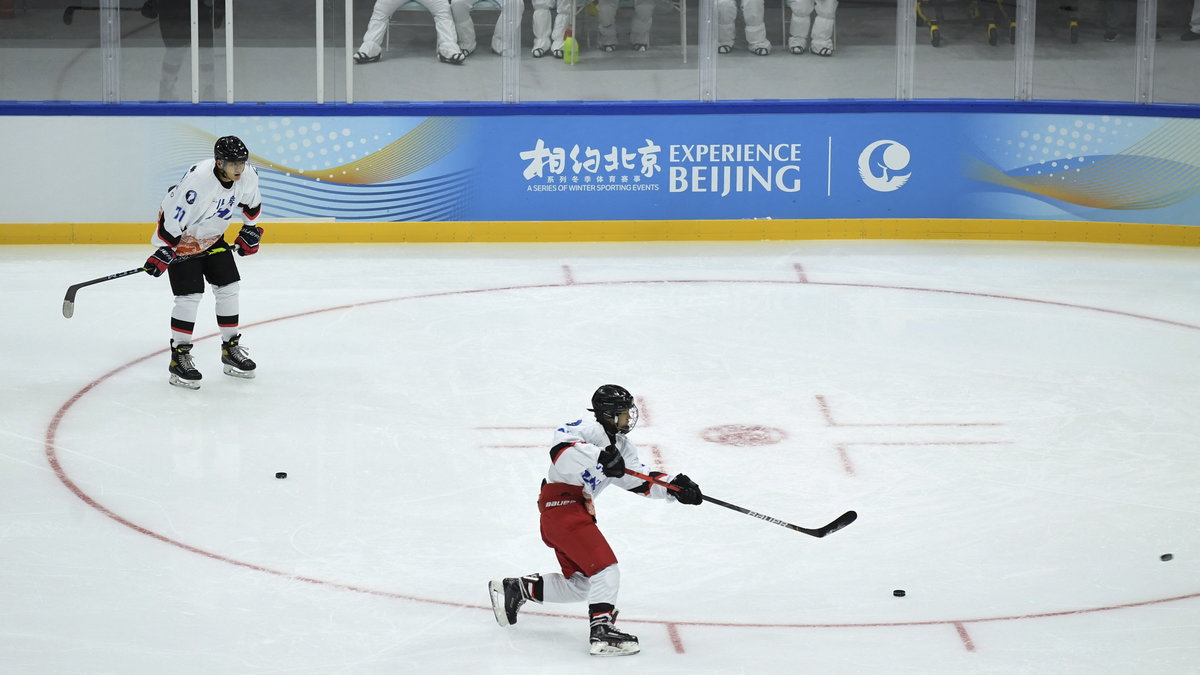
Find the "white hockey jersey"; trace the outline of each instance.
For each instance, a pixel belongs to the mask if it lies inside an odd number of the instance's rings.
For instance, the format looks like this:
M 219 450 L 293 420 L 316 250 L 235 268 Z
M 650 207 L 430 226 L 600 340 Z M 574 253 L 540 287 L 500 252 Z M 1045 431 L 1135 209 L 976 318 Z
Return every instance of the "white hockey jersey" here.
M 601 451 L 609 445 L 609 439 L 602 425 L 598 421 L 581 419 L 563 425 L 555 430 L 554 445 L 551 451 L 551 465 L 547 475 L 548 482 L 582 486 L 585 492 L 594 497 L 610 484 L 654 498 L 675 501 L 672 492 L 664 487 L 652 484 L 630 475 L 614 478 L 606 476 L 597 460 Z M 616 434 L 615 445 L 623 457 L 626 467 L 640 473 L 657 477 L 669 482 L 673 477 L 649 469 L 640 460 L 636 446 L 623 434 Z
M 206 159 L 195 164 L 187 171 L 178 184 L 170 189 L 160 205 L 157 228 L 150 242 L 156 246 L 171 246 L 178 257 L 187 257 L 204 252 L 219 240 L 228 229 L 235 211 L 239 212 L 243 224 L 255 225 L 261 210 L 258 174 L 248 162 L 240 180 L 224 185 L 214 174 L 216 159 Z

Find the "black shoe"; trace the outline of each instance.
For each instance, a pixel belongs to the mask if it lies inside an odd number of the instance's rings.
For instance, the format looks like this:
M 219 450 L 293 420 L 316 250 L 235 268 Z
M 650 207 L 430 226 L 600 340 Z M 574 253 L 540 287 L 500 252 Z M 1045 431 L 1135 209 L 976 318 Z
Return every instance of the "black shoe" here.
M 199 389 L 202 375 L 195 367 L 191 354 L 192 344 L 188 343 L 176 345 L 173 339 L 171 345 L 171 359 L 169 367 L 170 376 L 169 383 L 173 385 L 191 389 Z
M 547 50 L 540 48 L 534 48 L 531 52 L 532 58 L 542 58 L 547 54 Z
M 453 65 L 463 65 L 466 57 L 462 52 L 458 52 L 450 56 L 445 56 L 439 53 L 438 57 L 441 62 Z
M 241 336 L 239 333 L 228 341 L 222 342 L 222 354 L 221 359 L 224 366 L 224 374 L 245 379 L 251 379 L 255 377 L 256 363 L 248 357 L 248 350 L 239 344 Z
M 648 45 L 643 43 L 636 43 L 632 45 L 633 51 L 638 52 L 646 52 L 648 49 Z
M 1109 30 L 1104 33 L 1103 38 L 1105 41 L 1110 42 L 1116 41 L 1119 36 L 1118 32 L 1114 30 Z
M 601 51 L 608 53 L 614 52 L 616 49 L 616 44 L 606 44 L 601 46 Z
M 376 62 L 380 61 L 381 55 L 369 56 L 363 51 L 353 53 L 353 59 L 356 64 L 363 64 Z
M 1188 30 L 1181 35 L 1181 41 L 1191 41 L 1200 40 L 1200 33 L 1198 33 Z

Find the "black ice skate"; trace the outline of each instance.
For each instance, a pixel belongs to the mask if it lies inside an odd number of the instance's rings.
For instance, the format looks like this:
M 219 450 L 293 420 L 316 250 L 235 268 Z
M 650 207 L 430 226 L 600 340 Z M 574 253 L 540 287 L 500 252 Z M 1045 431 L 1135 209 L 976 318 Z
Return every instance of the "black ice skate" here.
M 630 655 L 640 653 L 640 646 L 637 637 L 620 631 L 615 628 L 616 609 L 607 611 L 591 612 L 590 643 L 590 654 L 597 656 L 609 656 Z
M 500 626 L 504 627 L 516 623 L 519 609 L 529 600 L 540 603 L 541 588 L 542 580 L 540 575 L 534 574 L 518 578 L 508 578 L 489 581 L 489 592 L 496 620 Z
M 173 339 L 171 345 L 171 359 L 169 367 L 170 376 L 169 383 L 173 385 L 191 389 L 198 389 L 203 375 L 195 368 L 191 354 L 192 344 L 188 343 L 176 345 Z
M 248 357 L 248 350 L 239 344 L 241 333 L 233 337 L 228 341 L 222 342 L 222 355 L 221 359 L 224 366 L 224 373 L 231 376 L 247 379 L 255 378 L 256 363 Z

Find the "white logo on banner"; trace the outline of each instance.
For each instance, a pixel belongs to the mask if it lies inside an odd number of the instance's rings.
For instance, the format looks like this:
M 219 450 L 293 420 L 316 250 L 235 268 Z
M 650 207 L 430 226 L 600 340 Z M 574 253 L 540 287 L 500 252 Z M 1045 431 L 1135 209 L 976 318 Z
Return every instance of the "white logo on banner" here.
M 909 165 L 911 157 L 909 149 L 899 142 L 884 139 L 873 142 L 863 150 L 858 159 L 858 167 L 860 176 L 865 185 L 875 191 L 884 192 L 895 191 L 904 185 L 910 177 L 911 173 L 898 174 L 894 173 L 904 169 Z M 884 148 L 877 161 L 872 166 L 872 157 L 880 146 Z

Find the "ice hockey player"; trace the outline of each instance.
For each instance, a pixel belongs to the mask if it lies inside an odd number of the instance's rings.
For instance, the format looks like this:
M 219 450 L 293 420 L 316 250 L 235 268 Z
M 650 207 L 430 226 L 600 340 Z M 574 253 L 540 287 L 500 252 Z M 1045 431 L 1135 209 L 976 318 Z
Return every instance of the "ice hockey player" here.
M 682 473 L 671 477 L 643 466 L 636 448 L 627 436 L 639 419 L 633 396 L 622 386 L 607 384 L 598 388 L 591 398 L 595 421 L 576 420 L 557 428 L 550 453 L 551 465 L 541 489 L 539 504 L 542 540 L 555 551 L 562 572 L 492 580 L 488 587 L 497 623 L 502 627 L 516 623 L 518 612 L 525 602 L 576 602 L 586 600 L 589 604 L 590 632 L 590 654 L 600 656 L 637 654 L 640 650 L 638 639 L 615 628 L 619 575 L 617 559 L 597 525 L 593 499 L 610 484 L 652 498 L 672 500 L 696 506 L 703 501 L 699 486 Z M 677 492 L 625 474 L 625 467 L 664 480 L 681 489 Z
M 174 296 L 174 307 L 171 316 L 171 356 L 169 368 L 171 384 L 198 390 L 202 376 L 195 366 L 191 353 L 194 328 L 205 280 L 213 287 L 217 320 L 222 340 L 221 358 L 225 374 L 242 378 L 254 378 L 256 366 L 240 343 L 241 336 L 238 330 L 240 277 L 232 251 L 224 236 L 236 211 L 243 223 L 234 245 L 238 255 L 251 255 L 258 252 L 263 229 L 256 224 L 261 212 L 258 172 L 248 163 L 249 152 L 241 140 L 233 135 L 216 140 L 213 159 L 203 160 L 190 167 L 177 186 L 170 187 L 160 206 L 157 227 L 150 241 L 159 248 L 147 259 L 144 270 L 156 278 L 167 271 Z

